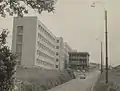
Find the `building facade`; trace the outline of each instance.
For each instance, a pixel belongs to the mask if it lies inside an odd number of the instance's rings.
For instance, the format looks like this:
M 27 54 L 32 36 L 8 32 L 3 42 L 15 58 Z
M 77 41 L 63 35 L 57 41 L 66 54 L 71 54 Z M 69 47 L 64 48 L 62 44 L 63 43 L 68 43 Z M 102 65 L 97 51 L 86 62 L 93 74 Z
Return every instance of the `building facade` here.
M 56 68 L 60 69 L 58 70 L 63 70 L 63 69 L 67 68 L 67 67 L 69 60 L 69 54 L 68 53 L 72 51 L 72 50 L 69 45 L 65 42 L 64 42 L 62 37 L 57 37 L 56 40 L 57 44 L 56 45 Z
M 35 16 L 29 17 L 22 17 L 24 18 L 15 17 L 13 22 L 13 26 L 12 43 L 12 52 L 17 54 L 18 55 L 17 59 L 18 61 L 18 65 L 20 65 L 26 67 L 38 67 L 48 69 L 57 69 L 61 70 L 64 69 L 66 64 L 68 64 L 69 55 L 67 54 L 72 50 L 66 42 L 65 44 L 62 37 L 57 37 Z
M 83 70 L 88 70 L 89 66 L 89 53 L 85 52 L 69 52 L 69 67 L 73 68 L 71 69 L 75 69 L 78 70 L 76 69 Z
M 31 67 L 38 66 L 42 68 L 51 69 L 55 69 L 56 67 L 56 38 L 49 30 L 45 25 L 40 22 L 36 16 L 34 17 L 26 17 L 20 18 L 16 17 L 14 18 L 13 27 L 12 48 L 12 52 L 18 54 L 18 57 L 19 65 L 22 65 L 26 67 Z
M 56 47 L 56 68 L 58 68 L 60 70 L 64 69 L 64 45 L 63 38 L 61 37 L 57 37 L 56 40 L 56 44 L 57 42 Z

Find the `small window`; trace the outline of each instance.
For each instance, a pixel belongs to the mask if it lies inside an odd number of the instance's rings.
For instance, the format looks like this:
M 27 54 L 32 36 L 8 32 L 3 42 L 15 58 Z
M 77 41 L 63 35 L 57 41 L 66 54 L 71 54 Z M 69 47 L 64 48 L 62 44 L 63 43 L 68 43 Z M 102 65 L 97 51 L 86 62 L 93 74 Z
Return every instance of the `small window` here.
M 18 44 L 16 46 L 16 53 L 18 53 L 18 54 L 22 52 L 22 45 Z
M 56 49 L 59 49 L 59 46 L 56 46 Z
M 56 62 L 58 62 L 58 59 L 56 59 Z
M 40 27 L 40 25 L 37 26 Z
M 19 35 L 17 37 L 17 41 L 18 43 L 22 43 L 23 36 Z
M 37 63 L 39 63 L 39 59 L 38 58 L 36 59 Z
M 17 32 L 18 34 L 23 33 L 23 26 L 17 26 Z
M 56 65 L 56 68 L 58 68 L 58 65 Z
M 56 54 L 57 55 L 59 55 L 58 51 Z
M 59 40 L 57 40 L 57 43 L 59 43 Z
M 37 50 L 37 55 L 39 55 L 39 50 Z
M 41 36 L 39 32 L 38 34 L 38 38 L 41 38 Z

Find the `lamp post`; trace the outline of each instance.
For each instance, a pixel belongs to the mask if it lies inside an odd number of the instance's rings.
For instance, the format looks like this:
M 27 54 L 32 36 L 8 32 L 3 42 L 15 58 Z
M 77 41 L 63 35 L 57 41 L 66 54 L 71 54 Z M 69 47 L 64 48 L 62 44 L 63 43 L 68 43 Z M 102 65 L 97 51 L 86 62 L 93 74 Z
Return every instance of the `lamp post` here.
M 108 37 L 107 32 L 108 34 L 107 29 L 107 10 L 103 11 L 105 12 L 105 38 L 106 50 L 106 84 L 108 84 Z
M 100 48 L 101 56 L 100 54 L 101 58 L 101 75 L 103 71 L 103 52 L 102 41 L 101 41 L 97 39 L 96 40 L 100 41 Z
M 105 51 L 106 53 L 105 52 L 106 56 L 105 54 L 106 58 L 105 56 L 106 61 L 105 59 L 106 63 L 106 78 L 105 76 L 106 80 L 105 83 L 108 84 L 108 37 L 107 24 L 107 11 L 104 7 L 104 11 L 105 21 L 105 49 L 106 49 Z M 97 2 L 93 2 L 93 6 L 92 4 L 91 7 L 95 7 L 95 3 Z
M 103 71 L 103 55 L 102 48 L 103 50 L 102 44 L 102 40 L 101 43 L 101 75 Z

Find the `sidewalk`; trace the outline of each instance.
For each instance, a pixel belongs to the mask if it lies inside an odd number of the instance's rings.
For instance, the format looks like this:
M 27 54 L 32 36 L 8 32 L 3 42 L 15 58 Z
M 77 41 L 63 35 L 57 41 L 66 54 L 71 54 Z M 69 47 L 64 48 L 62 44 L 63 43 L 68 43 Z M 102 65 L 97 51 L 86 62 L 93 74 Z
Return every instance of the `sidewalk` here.
M 97 82 L 94 88 L 94 91 L 120 91 L 120 71 L 118 71 L 114 69 L 111 70 L 109 70 L 109 75 L 108 73 L 109 79 L 108 77 L 109 81 L 108 79 L 108 84 L 105 84 L 105 73 L 104 71 L 102 75 L 100 75 L 100 77 Z

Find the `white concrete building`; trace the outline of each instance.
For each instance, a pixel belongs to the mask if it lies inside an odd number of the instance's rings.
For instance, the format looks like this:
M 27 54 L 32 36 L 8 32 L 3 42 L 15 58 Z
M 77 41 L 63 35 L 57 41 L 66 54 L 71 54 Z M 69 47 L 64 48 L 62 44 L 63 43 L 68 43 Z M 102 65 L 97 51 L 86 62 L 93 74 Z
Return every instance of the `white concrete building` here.
M 16 17 L 14 18 L 13 27 L 12 50 L 13 53 L 17 53 L 19 56 L 18 55 L 19 64 L 24 66 L 27 67 L 32 67 L 37 66 L 48 69 L 55 69 L 56 67 L 56 38 L 49 30 L 45 25 L 40 22 L 36 16 L 32 17 L 26 17 L 20 18 Z

